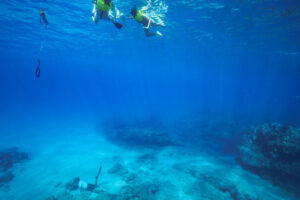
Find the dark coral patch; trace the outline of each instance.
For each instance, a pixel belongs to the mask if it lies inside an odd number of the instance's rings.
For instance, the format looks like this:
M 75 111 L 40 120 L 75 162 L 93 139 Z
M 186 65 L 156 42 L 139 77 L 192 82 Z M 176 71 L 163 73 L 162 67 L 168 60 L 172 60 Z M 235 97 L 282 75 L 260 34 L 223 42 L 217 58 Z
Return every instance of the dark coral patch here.
M 20 152 L 18 148 L 14 147 L 14 148 L 7 149 L 0 151 L 0 187 L 7 186 L 8 183 L 13 180 L 14 176 L 13 172 L 13 168 L 15 164 L 24 162 L 30 159 L 27 153 L 21 152 Z

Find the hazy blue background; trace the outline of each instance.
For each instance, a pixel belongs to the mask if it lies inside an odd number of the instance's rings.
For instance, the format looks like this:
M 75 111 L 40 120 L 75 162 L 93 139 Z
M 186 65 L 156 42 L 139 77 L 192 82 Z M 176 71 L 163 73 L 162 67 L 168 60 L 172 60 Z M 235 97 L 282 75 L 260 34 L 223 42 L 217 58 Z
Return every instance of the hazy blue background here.
M 0 93 L 1 127 L 10 124 L 14 126 L 30 121 L 34 124 L 50 121 L 58 121 L 95 122 L 107 116 L 131 115 L 129 116 L 158 115 L 168 118 L 191 112 L 199 112 L 221 115 L 229 119 L 256 122 L 275 121 L 296 124 L 300 124 L 300 30 L 300 4 L 298 0 L 265 1 L 180 1 L 174 0 L 160 1 L 152 1 L 153 7 L 158 8 L 158 2 L 168 6 L 164 20 L 167 28 L 160 30 L 165 36 L 146 38 L 142 26 L 128 18 L 131 6 L 135 3 L 139 6 L 145 5 L 147 1 L 114 1 L 117 8 L 126 15 L 126 20 L 123 29 L 119 31 L 108 21 L 100 21 L 96 26 L 91 19 L 92 4 L 90 0 L 61 1 L 57 0 L 45 1 L 3 0 L 0 4 Z M 44 48 L 40 55 L 41 63 L 41 78 L 34 77 L 41 41 L 45 39 Z M 50 24 L 46 30 L 39 23 L 39 7 L 44 9 Z

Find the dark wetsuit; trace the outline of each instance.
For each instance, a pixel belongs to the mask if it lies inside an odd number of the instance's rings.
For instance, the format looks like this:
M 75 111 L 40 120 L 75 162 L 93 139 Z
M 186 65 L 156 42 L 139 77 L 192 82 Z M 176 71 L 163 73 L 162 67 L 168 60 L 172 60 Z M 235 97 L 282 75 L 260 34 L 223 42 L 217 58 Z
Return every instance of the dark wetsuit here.
M 35 75 L 38 79 L 40 76 L 40 60 L 38 60 L 38 65 L 35 71 Z
M 140 22 L 143 24 L 144 28 L 145 28 L 149 27 L 149 23 L 151 23 L 149 18 L 148 18 L 144 16 L 143 17 L 143 21 Z
M 48 19 L 47 21 L 46 16 L 44 12 L 40 12 L 40 18 L 41 16 L 40 22 L 41 24 L 41 19 L 43 19 L 44 24 L 47 25 L 48 25 Z

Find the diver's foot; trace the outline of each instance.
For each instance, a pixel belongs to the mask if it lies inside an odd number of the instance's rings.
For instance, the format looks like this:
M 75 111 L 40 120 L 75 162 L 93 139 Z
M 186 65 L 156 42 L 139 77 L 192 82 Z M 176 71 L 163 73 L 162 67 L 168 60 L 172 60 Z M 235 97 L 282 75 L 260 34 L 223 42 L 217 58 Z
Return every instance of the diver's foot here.
M 160 36 L 163 36 L 161 35 L 163 34 L 158 31 L 156 31 L 156 34 Z
M 116 19 L 119 19 L 123 14 L 121 16 L 121 14 L 119 10 L 116 10 Z
M 120 30 L 122 28 L 122 24 L 115 22 L 113 22 L 116 27 Z

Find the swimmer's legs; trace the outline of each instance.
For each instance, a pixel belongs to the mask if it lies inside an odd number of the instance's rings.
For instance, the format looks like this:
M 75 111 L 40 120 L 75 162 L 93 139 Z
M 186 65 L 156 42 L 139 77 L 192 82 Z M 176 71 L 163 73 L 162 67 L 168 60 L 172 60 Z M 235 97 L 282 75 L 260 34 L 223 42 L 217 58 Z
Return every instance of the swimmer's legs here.
M 107 19 L 113 23 L 116 27 L 117 28 L 120 30 L 122 28 L 122 24 L 119 23 L 112 19 L 113 18 L 107 17 Z
M 160 35 L 156 32 L 154 33 L 150 33 L 148 28 L 144 28 L 145 32 L 145 34 L 148 38 L 149 37 L 156 35 Z
M 105 15 L 106 16 L 102 17 L 112 22 L 116 27 L 117 28 L 120 30 L 122 28 L 122 24 L 121 24 L 117 22 L 113 19 L 112 19 L 110 15 L 109 17 L 109 13 L 105 13 Z
M 150 37 L 156 35 L 162 36 L 162 34 L 158 31 L 154 32 L 156 33 L 151 33 L 149 32 L 149 28 L 150 26 L 157 27 L 165 27 L 164 25 L 156 23 L 149 19 L 149 20 L 146 25 L 146 23 L 145 22 L 144 27 L 145 33 L 147 37 Z
M 122 28 L 122 24 L 119 23 L 112 19 L 112 18 L 109 14 L 108 12 L 105 12 L 98 10 L 95 13 L 94 11 L 92 18 L 93 16 L 93 20 L 95 23 L 99 23 L 97 22 L 101 19 L 106 19 L 110 21 L 120 30 Z

